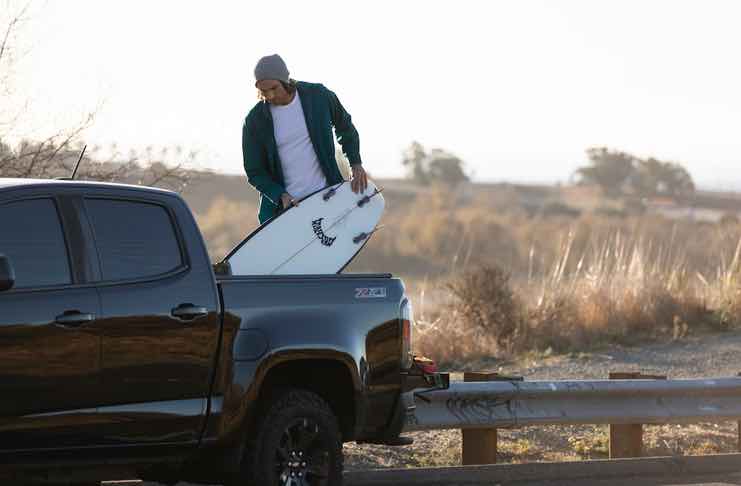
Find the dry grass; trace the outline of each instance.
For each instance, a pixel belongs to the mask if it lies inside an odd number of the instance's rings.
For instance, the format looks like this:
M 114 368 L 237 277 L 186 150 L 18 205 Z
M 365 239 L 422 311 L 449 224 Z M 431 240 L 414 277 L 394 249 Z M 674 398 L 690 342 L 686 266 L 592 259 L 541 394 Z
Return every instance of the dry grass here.
M 675 254 L 639 238 L 633 242 L 619 237 L 595 243 L 591 250 L 579 256 L 572 253 L 573 240 L 570 236 L 559 257 L 549 271 L 538 274 L 529 273 L 519 284 L 513 284 L 508 273 L 499 267 L 485 264 L 450 277 L 444 287 L 448 292 L 447 303 L 437 310 L 435 319 L 419 319 L 417 344 L 421 352 L 445 364 L 457 363 L 494 356 L 509 356 L 529 351 L 565 352 L 582 350 L 612 343 L 630 344 L 655 339 L 681 339 L 690 333 L 725 330 L 737 325 L 741 318 L 739 292 L 741 241 L 728 264 L 721 258 L 711 279 L 700 273 L 691 274 L 680 252 Z
M 210 256 L 213 262 L 218 262 L 248 234 L 257 226 L 257 207 L 249 203 L 230 201 L 222 197 L 217 197 L 211 204 L 208 210 L 202 214 L 196 213 L 197 222 L 205 239 Z
M 592 459 L 605 459 L 609 457 L 609 430 L 607 425 L 589 425 L 559 426 L 552 425 L 515 429 L 499 429 L 497 461 L 501 463 L 520 463 L 546 461 L 558 462 Z M 400 448 L 369 445 L 345 444 L 346 470 L 352 470 L 376 468 L 433 467 L 461 465 L 462 433 L 458 430 L 407 433 L 416 440 L 412 446 Z M 643 426 L 644 457 L 717 454 L 737 452 L 737 422 L 723 422 L 718 424 L 706 423 L 687 425 L 665 425 Z
M 724 330 L 737 326 L 741 320 L 741 232 L 738 225 L 672 221 L 650 216 L 615 218 L 590 214 L 576 218 L 524 216 L 515 208 L 497 214 L 479 203 L 454 209 L 444 208 L 433 200 L 425 202 L 425 211 L 412 206 L 410 222 L 404 227 L 408 239 L 400 248 L 411 254 L 426 254 L 434 263 L 447 255 L 449 268 L 436 285 L 424 282 L 417 293 L 422 309 L 417 336 L 418 350 L 447 365 L 488 357 L 517 354 L 533 350 L 562 352 L 592 348 L 613 343 L 630 344 L 647 340 L 679 339 L 691 333 Z M 433 286 L 437 308 L 427 311 L 424 298 Z M 436 237 L 447 241 L 446 246 L 432 244 Z M 414 238 L 417 225 L 424 229 L 420 238 Z
M 557 352 L 590 348 L 610 343 L 652 339 L 679 339 L 688 334 L 708 330 L 721 330 L 737 326 L 741 321 L 741 224 L 726 220 L 720 224 L 668 220 L 658 216 L 630 214 L 615 201 L 591 202 L 602 205 L 593 210 L 566 211 L 562 200 L 548 200 L 555 191 L 528 191 L 527 197 L 542 199 L 541 209 L 534 211 L 511 189 L 471 192 L 432 188 L 409 193 L 388 191 L 384 230 L 377 233 L 348 271 L 390 271 L 404 278 L 418 311 L 417 349 L 443 363 L 550 349 Z M 256 207 L 251 203 L 236 203 L 220 198 L 197 217 L 214 261 L 221 258 L 256 226 Z

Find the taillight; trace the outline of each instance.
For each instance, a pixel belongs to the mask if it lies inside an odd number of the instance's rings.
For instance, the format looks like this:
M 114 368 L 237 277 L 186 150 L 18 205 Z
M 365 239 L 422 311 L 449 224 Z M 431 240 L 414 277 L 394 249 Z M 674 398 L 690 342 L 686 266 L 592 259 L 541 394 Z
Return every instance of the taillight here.
M 419 369 L 425 374 L 433 374 L 438 372 L 437 366 L 435 362 L 428 358 L 420 356 L 414 356 L 413 360 L 415 365 Z
M 401 307 L 400 319 L 401 323 L 402 347 L 402 357 L 401 355 L 402 368 L 409 369 L 413 363 L 413 357 L 411 348 L 412 344 L 413 335 L 414 317 L 412 303 L 408 300 L 404 300 Z

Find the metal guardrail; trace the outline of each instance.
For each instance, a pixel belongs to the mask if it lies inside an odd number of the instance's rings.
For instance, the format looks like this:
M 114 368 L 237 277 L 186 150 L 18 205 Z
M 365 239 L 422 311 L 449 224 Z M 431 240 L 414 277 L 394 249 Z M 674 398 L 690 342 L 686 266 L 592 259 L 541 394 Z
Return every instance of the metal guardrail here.
M 719 378 L 714 379 L 656 380 L 610 380 L 454 382 L 445 390 L 418 390 L 414 393 L 416 409 L 413 415 L 408 415 L 404 431 L 480 428 L 513 428 L 533 425 L 606 424 L 640 424 L 685 423 L 741 419 L 741 378 Z

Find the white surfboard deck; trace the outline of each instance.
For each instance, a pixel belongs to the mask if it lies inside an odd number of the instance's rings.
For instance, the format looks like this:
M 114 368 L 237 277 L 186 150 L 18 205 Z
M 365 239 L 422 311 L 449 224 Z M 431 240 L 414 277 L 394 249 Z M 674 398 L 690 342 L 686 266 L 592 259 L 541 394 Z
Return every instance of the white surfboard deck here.
M 385 207 L 383 196 L 370 180 L 365 191 L 357 194 L 352 191 L 350 182 L 345 182 L 325 188 L 299 201 L 299 205 L 288 209 L 260 226 L 224 258 L 229 264 L 232 275 L 282 275 L 335 274 L 340 272 L 365 245 L 376 228 Z

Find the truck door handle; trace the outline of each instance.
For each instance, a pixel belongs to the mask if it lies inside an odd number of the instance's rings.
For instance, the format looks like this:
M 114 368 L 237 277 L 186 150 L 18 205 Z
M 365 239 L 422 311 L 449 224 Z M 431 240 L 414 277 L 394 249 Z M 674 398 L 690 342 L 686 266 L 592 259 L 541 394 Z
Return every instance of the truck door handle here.
M 75 310 L 73 311 L 66 311 L 62 314 L 55 317 L 55 324 L 64 327 L 71 328 L 75 328 L 95 320 L 95 315 L 91 313 L 85 313 Z
M 208 314 L 208 309 L 204 307 L 198 306 L 188 303 L 182 304 L 175 308 L 171 309 L 171 315 L 179 319 L 187 321 L 195 319 L 195 318 L 204 316 Z

